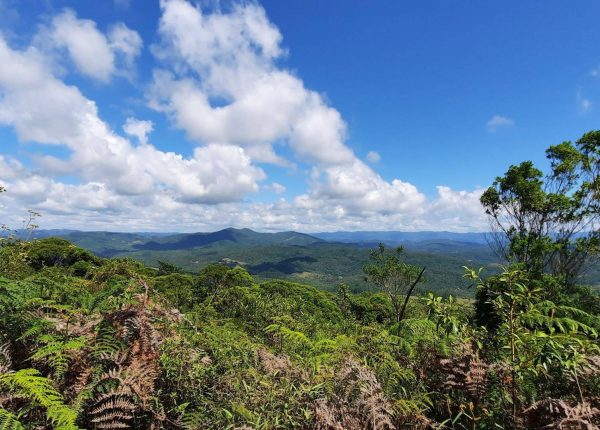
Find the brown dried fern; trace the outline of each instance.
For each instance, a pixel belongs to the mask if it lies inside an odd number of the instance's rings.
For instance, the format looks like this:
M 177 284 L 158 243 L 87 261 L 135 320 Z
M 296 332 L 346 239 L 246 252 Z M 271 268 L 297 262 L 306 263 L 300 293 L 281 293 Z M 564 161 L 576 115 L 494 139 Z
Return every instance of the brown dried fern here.
M 382 388 L 373 371 L 349 358 L 342 367 L 336 376 L 334 396 L 328 401 L 321 399 L 316 402 L 313 409 L 314 413 L 314 428 L 321 430 L 336 430 L 341 429 L 352 430 L 356 429 L 387 430 L 395 429 L 392 419 L 393 415 L 392 406 L 385 397 Z
M 284 355 L 283 356 L 279 356 L 272 353 L 266 349 L 260 347 L 256 353 L 257 364 L 260 364 L 264 371 L 271 375 L 284 374 L 291 372 L 293 369 L 293 365 L 288 357 Z
M 464 346 L 461 356 L 449 358 L 440 359 L 439 364 L 447 376 L 444 385 L 445 391 L 461 390 L 468 394 L 471 399 L 476 401 L 485 395 L 488 376 L 490 369 L 490 365 L 480 359 L 478 354 L 474 351 L 473 346 L 469 344 Z
M 160 406 L 150 402 L 155 396 L 155 384 L 160 372 L 159 361 L 159 346 L 164 337 L 154 328 L 153 321 L 160 317 L 171 320 L 172 313 L 162 311 L 161 307 L 150 302 L 146 293 L 137 297 L 137 303 L 105 315 L 105 319 L 116 329 L 117 336 L 122 338 L 129 348 L 115 353 L 102 354 L 102 359 L 108 363 L 108 369 L 100 377 L 97 383 L 97 387 L 107 387 L 106 391 L 99 390 L 90 412 L 91 421 L 97 429 L 120 429 L 129 428 L 136 412 L 148 412 L 152 422 L 149 426 L 158 428 L 155 422 L 167 420 L 166 415 Z
M 559 399 L 545 399 L 537 402 L 525 410 L 523 414 L 526 426 L 531 429 L 566 430 L 596 430 L 600 428 L 600 399 L 596 398 L 592 398 L 579 403 L 574 403 Z

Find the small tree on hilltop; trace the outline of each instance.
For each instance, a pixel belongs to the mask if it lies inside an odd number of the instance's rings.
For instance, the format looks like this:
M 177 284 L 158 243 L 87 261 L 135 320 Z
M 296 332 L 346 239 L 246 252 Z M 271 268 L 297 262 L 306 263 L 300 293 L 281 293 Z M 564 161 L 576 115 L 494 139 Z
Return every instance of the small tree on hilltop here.
M 398 247 L 391 253 L 386 251 L 385 245 L 381 243 L 378 248 L 371 250 L 369 263 L 364 266 L 363 270 L 369 281 L 373 283 L 379 290 L 383 292 L 389 297 L 394 310 L 396 324 L 402 321 L 407 303 L 415 287 L 421 279 L 425 268 L 420 268 L 401 261 L 401 257 L 404 251 L 403 247 Z

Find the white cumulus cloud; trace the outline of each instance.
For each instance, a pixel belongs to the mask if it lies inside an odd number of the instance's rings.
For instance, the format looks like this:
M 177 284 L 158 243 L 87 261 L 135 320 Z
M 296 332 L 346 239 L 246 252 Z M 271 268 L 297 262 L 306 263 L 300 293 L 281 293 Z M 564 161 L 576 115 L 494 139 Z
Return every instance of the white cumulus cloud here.
M 130 117 L 128 117 L 123 127 L 123 131 L 127 134 L 131 136 L 136 137 L 139 143 L 144 144 L 148 143 L 148 135 L 153 131 L 154 127 L 152 121 L 144 120 L 140 120 Z
M 287 141 L 299 157 L 306 161 L 324 164 L 352 163 L 354 155 L 345 144 L 346 124 L 336 110 L 328 106 L 319 94 L 306 88 L 301 80 L 290 72 L 277 67 L 276 60 L 286 52 L 280 45 L 282 37 L 277 28 L 270 23 L 262 7 L 255 4 L 236 5 L 230 13 L 215 12 L 208 14 L 184 0 L 161 1 L 162 13 L 159 29 L 161 44 L 154 50 L 171 71 L 157 70 L 154 79 L 152 106 L 170 115 L 177 126 L 185 130 L 189 136 L 203 142 L 227 142 L 245 146 L 255 160 L 278 163 L 283 162 L 272 147 L 276 142 Z M 225 103 L 214 103 L 220 99 Z
M 187 158 L 172 152 L 163 152 L 150 145 L 133 146 L 128 140 L 116 134 L 99 118 L 96 104 L 83 96 L 77 88 L 66 84 L 51 74 L 31 51 L 14 51 L 0 38 L 0 63 L 10 65 L 0 69 L 0 92 L 4 95 L 0 101 L 0 123 L 12 126 L 21 141 L 32 141 L 63 146 L 71 150 L 71 156 L 66 160 L 46 156 L 42 158 L 45 168 L 56 173 L 77 175 L 84 182 L 99 182 L 124 195 L 138 195 L 151 193 L 161 189 L 169 190 L 178 199 L 196 202 L 211 202 L 236 200 L 258 189 L 257 181 L 264 179 L 264 172 L 253 164 L 242 148 L 225 144 L 212 144 L 195 149 L 193 157 Z M 129 122 L 129 128 L 134 127 L 140 132 L 140 124 Z M 40 99 L 45 100 L 44 104 L 39 103 Z
M 143 43 L 139 34 L 122 23 L 117 23 L 113 25 L 107 35 L 98 29 L 95 22 L 87 19 L 80 19 L 72 9 L 66 9 L 52 19 L 51 24 L 38 35 L 36 42 L 43 50 L 58 51 L 59 56 L 62 50 L 66 51 L 76 67 L 81 73 L 99 81 L 108 82 L 114 74 L 129 74 L 136 58 L 140 54 Z
M 27 206 L 44 213 L 43 226 L 68 226 L 73 228 L 127 230 L 209 230 L 230 226 L 272 230 L 295 229 L 305 231 L 382 229 L 411 230 L 435 229 L 472 230 L 481 228 L 480 190 L 460 192 L 441 185 L 432 199 L 405 179 L 385 179 L 357 156 L 347 142 L 347 125 L 339 112 L 319 93 L 308 88 L 296 73 L 279 66 L 286 53 L 281 34 L 260 6 L 252 2 L 233 5 L 231 10 L 207 12 L 185 0 L 162 0 L 157 43 L 152 49 L 157 60 L 148 89 L 148 106 L 166 115 L 175 127 L 184 130 L 194 142 L 188 156 L 164 149 L 169 142 L 151 142 L 147 138 L 157 125 L 130 115 L 124 120 L 122 136 L 102 119 L 97 104 L 62 78 L 68 63 L 85 75 L 102 82 L 131 71 L 144 43 L 138 34 L 121 23 L 113 24 L 104 34 L 93 21 L 82 19 L 69 9 L 59 13 L 43 28 L 28 48 L 13 48 L 0 36 L 0 125 L 11 127 L 20 141 L 59 146 L 69 155 L 56 157 L 42 151 L 31 157 L 30 164 L 0 153 L 0 179 L 9 191 L 0 196 L 0 206 L 8 219 L 16 220 Z M 254 202 L 248 198 L 261 189 L 283 194 L 287 184 L 269 181 L 260 163 L 270 163 L 285 167 L 299 164 L 309 170 L 306 189 L 288 200 L 282 196 L 275 202 Z M 493 129 L 513 124 L 509 118 L 495 116 L 490 121 Z M 377 163 L 380 155 L 373 150 L 366 155 L 367 163 Z M 61 179 L 64 175 L 72 179 L 67 183 Z
M 346 143 L 346 124 L 338 111 L 328 105 L 321 95 L 307 88 L 296 75 L 278 66 L 277 61 L 286 51 L 281 45 L 282 37 L 278 30 L 268 19 L 263 9 L 255 4 L 236 5 L 231 12 L 225 13 L 219 11 L 208 13 L 184 0 L 165 0 L 161 2 L 162 14 L 159 27 L 161 43 L 153 49 L 165 67 L 155 70 L 150 106 L 170 116 L 176 126 L 186 131 L 190 137 L 200 142 L 226 142 L 244 147 L 253 159 L 260 162 L 286 163 L 277 153 L 277 145 L 288 144 L 298 161 L 312 164 L 314 174 L 309 192 L 296 197 L 296 203 L 303 207 L 314 206 L 326 211 L 334 201 L 336 213 L 364 215 L 377 212 L 388 214 L 397 211 L 417 213 L 426 199 L 411 183 L 397 179 L 388 182 L 360 160 Z

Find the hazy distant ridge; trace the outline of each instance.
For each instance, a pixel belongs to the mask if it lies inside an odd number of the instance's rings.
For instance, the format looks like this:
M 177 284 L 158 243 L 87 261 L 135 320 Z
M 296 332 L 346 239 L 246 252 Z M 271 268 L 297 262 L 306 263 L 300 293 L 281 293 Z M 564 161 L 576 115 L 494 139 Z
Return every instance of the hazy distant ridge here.
M 420 241 L 443 240 L 447 240 L 459 242 L 467 242 L 481 244 L 488 244 L 486 237 L 490 233 L 476 232 L 460 233 L 456 232 L 438 231 L 405 232 L 397 231 L 359 231 L 349 232 L 341 231 L 339 232 L 333 232 L 313 233 L 312 235 L 324 240 L 348 243 L 368 242 L 379 241 L 387 243 L 415 242 Z

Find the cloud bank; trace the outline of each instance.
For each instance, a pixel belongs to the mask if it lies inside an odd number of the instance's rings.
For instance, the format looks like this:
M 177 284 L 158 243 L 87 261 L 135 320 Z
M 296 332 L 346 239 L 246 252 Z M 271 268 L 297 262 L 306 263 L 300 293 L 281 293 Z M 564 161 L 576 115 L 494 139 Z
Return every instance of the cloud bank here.
M 0 152 L 0 181 L 9 191 L 0 201 L 8 222 L 15 222 L 24 208 L 33 208 L 45 214 L 42 225 L 78 228 L 104 228 L 123 230 L 209 230 L 229 226 L 248 227 L 264 230 L 294 229 L 308 231 L 365 229 L 434 230 L 480 230 L 486 227 L 478 200 L 481 190 L 457 191 L 439 185 L 436 197 L 429 199 L 410 182 L 399 179 L 387 180 L 355 155 L 348 143 L 347 126 L 339 112 L 318 93 L 307 88 L 299 76 L 279 65 L 286 54 L 282 35 L 259 5 L 242 2 L 229 10 L 207 12 L 184 0 L 161 0 L 161 16 L 157 30 L 157 41 L 150 49 L 154 65 L 151 81 L 144 84 L 145 103 L 193 142 L 194 148 L 188 156 L 168 149 L 168 142 L 152 142 L 156 123 L 130 115 L 123 119 L 121 135 L 102 119 L 97 103 L 65 78 L 73 72 L 106 86 L 115 77 L 132 77 L 144 44 L 139 34 L 122 23 L 114 23 L 103 33 L 95 22 L 78 17 L 74 11 L 64 10 L 52 18 L 24 49 L 12 47 L 3 37 L 0 42 L 0 85 L 0 124 L 13 130 L 20 142 L 29 142 L 66 151 L 66 155 L 57 156 L 42 149 L 24 161 Z M 297 164 L 307 166 L 306 189 L 294 196 L 284 184 L 268 180 L 267 165 L 293 170 Z M 495 115 L 487 124 L 494 129 L 512 124 L 512 120 Z M 258 197 L 262 190 L 282 196 L 272 203 Z M 369 151 L 367 159 L 372 165 L 381 160 L 377 151 Z

